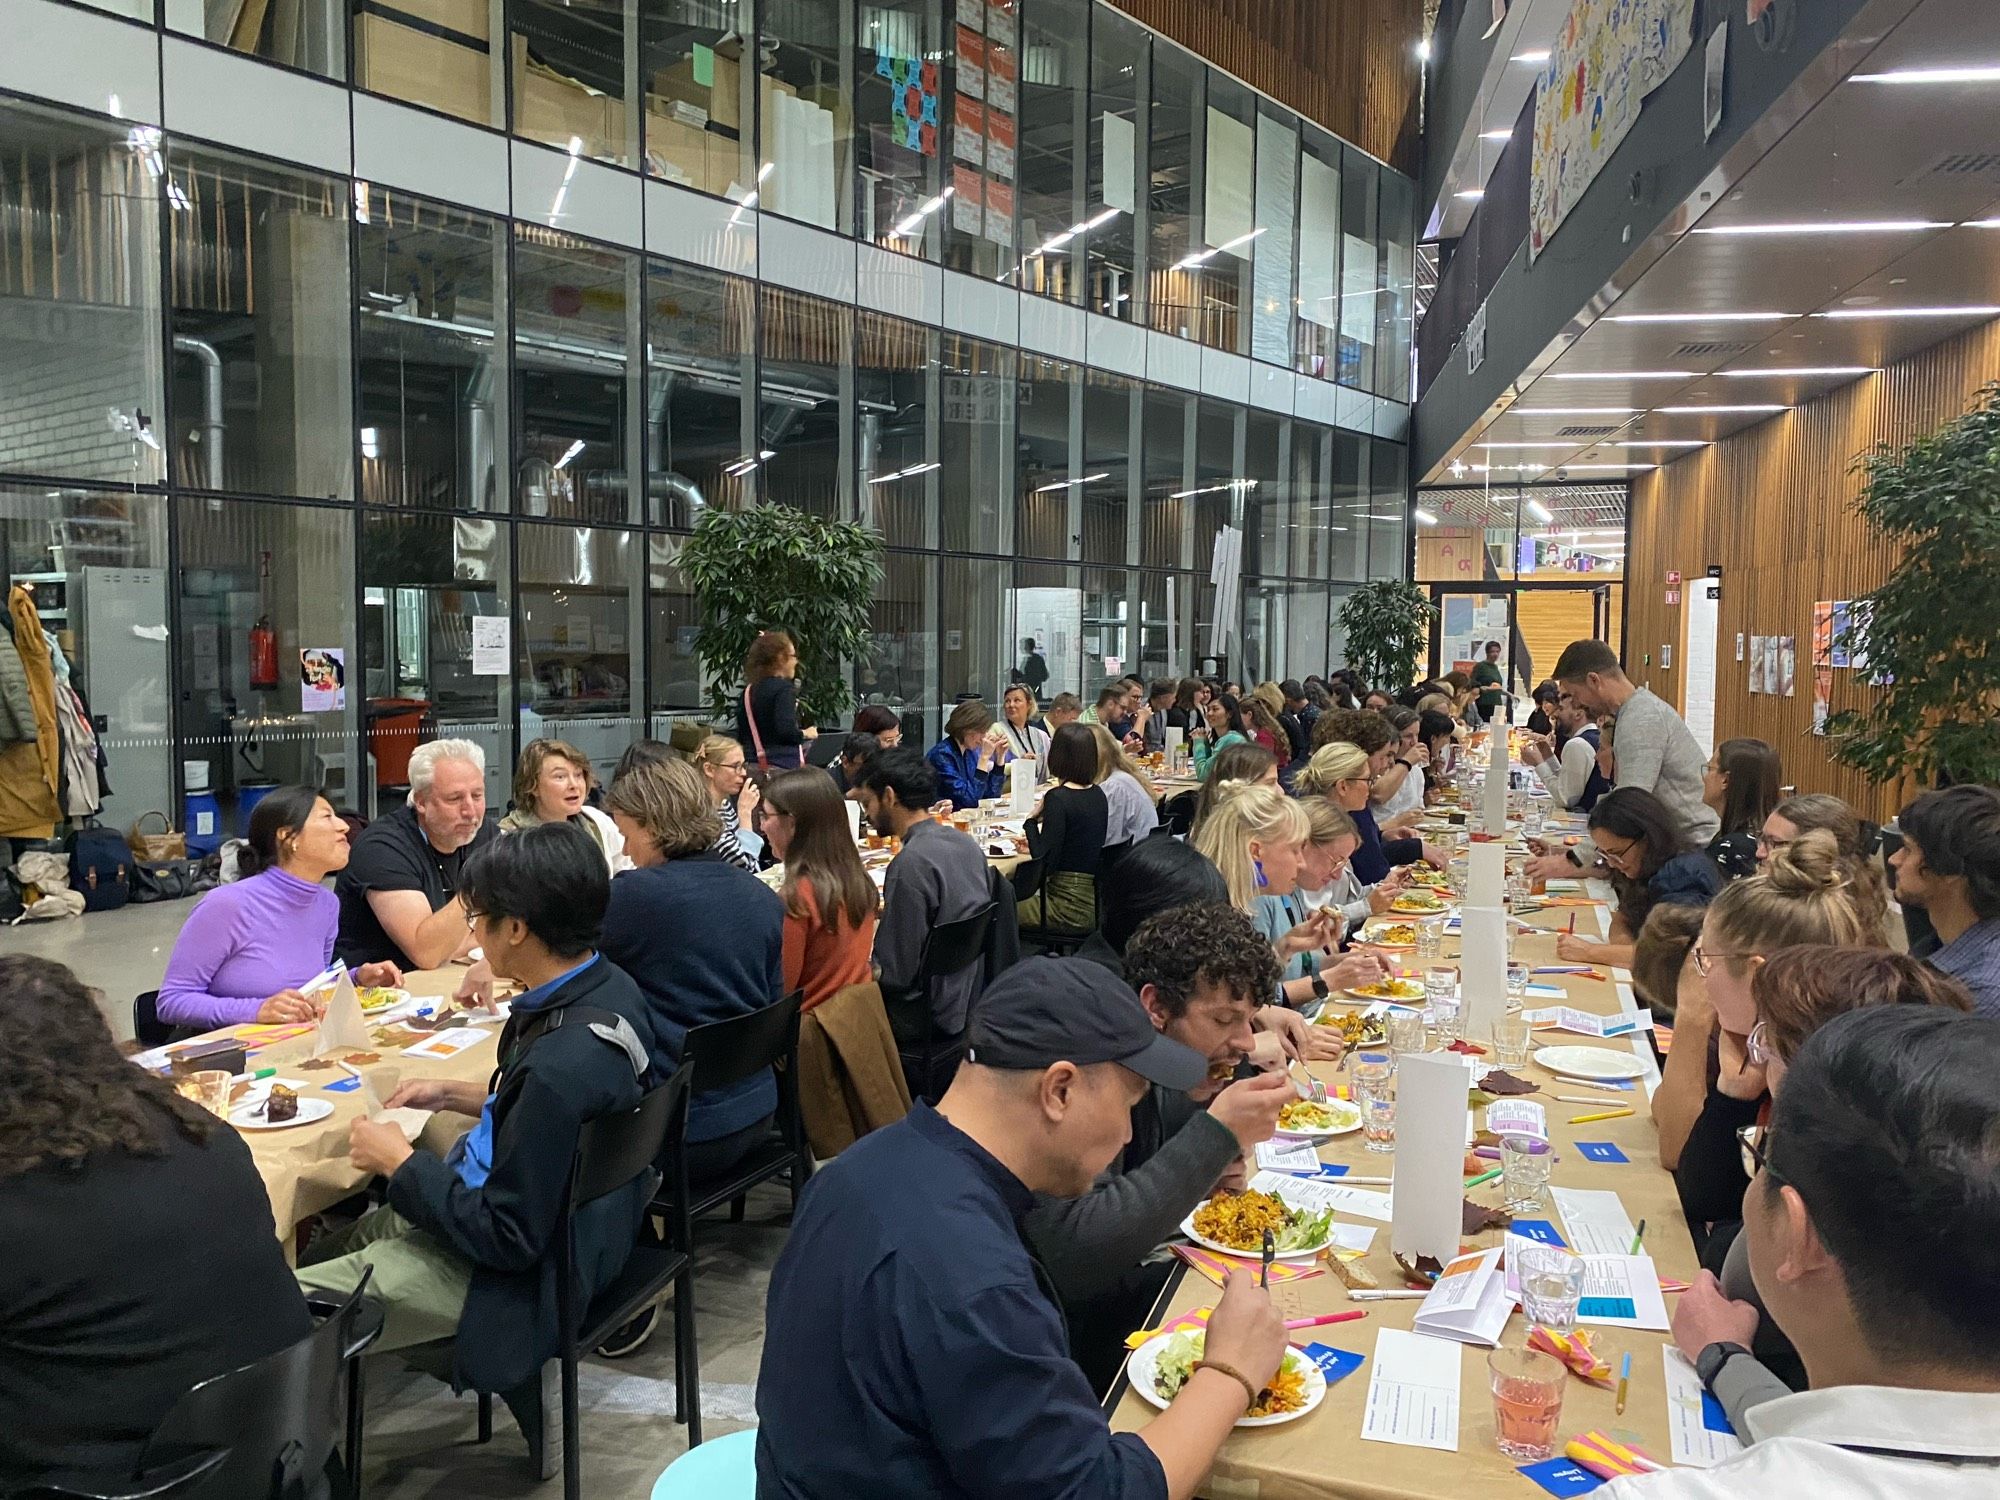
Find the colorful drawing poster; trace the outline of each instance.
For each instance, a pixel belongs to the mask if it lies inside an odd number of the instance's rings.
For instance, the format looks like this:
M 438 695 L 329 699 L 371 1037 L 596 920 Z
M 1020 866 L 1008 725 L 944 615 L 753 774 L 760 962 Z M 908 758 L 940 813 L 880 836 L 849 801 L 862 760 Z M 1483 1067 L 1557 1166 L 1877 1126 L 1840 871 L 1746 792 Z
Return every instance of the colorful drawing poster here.
M 315 648 L 300 650 L 302 712 L 323 712 L 342 711 L 346 708 L 344 650 L 340 648 Z
M 984 233 L 984 180 L 976 170 L 954 163 L 952 170 L 952 222 L 955 229 L 975 236 Z
M 1010 113 L 1016 112 L 1018 67 L 1013 49 L 996 40 L 987 44 L 987 98 L 991 107 Z
M 890 81 L 890 116 L 891 138 L 895 143 L 929 157 L 937 154 L 937 130 L 939 119 L 940 72 L 938 63 L 885 51 L 878 54 L 876 71 Z
M 984 38 L 969 28 L 961 25 L 956 30 L 956 86 L 961 93 L 976 99 L 986 98 L 986 72 L 987 52 Z
M 984 105 L 961 94 L 955 97 L 953 141 L 953 155 L 957 159 L 981 166 L 984 162 Z
M 1014 245 L 1015 190 L 1012 184 L 989 178 L 985 183 L 985 237 L 1003 247 L 1010 248 Z
M 1750 637 L 1747 682 L 1747 691 L 1751 694 L 1761 694 L 1765 692 L 1764 682 L 1765 646 L 1768 638 L 1754 634 Z
M 1828 665 L 1835 668 L 1846 668 L 1850 666 L 1850 639 L 1852 619 L 1850 601 L 1838 600 L 1831 603 L 1832 615 L 1830 645 Z
M 1796 638 L 1791 635 L 1778 638 L 1776 662 L 1777 682 L 1774 691 L 1777 696 L 1795 697 L 1796 661 Z
M 957 0 L 956 11 L 958 23 L 977 31 L 983 30 L 985 25 L 985 8 L 984 0 Z
M 1692 47 L 1695 0 L 1575 0 L 1551 49 L 1551 58 L 1538 83 L 1531 169 L 1530 256 L 1536 258 L 1626 137 L 1646 97 L 1671 74 Z
M 986 147 L 985 166 L 991 178 L 1012 182 L 1016 172 L 1016 122 L 1012 116 L 1001 112 L 989 104 L 986 113 Z

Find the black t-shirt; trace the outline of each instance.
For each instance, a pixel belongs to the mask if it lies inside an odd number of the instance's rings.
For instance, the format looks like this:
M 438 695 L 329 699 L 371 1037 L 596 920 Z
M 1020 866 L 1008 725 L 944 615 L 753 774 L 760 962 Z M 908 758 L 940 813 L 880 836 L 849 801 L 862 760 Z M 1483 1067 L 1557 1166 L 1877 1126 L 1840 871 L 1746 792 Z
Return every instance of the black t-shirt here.
M 0 1179 L 0 1480 L 10 1485 L 61 1470 L 131 1472 L 149 1435 L 180 1395 L 198 1382 L 262 1358 L 304 1337 L 312 1326 L 300 1290 L 283 1257 L 266 1192 L 241 1137 L 220 1124 L 202 1145 L 188 1140 L 161 1113 L 157 1135 L 163 1154 L 140 1158 L 121 1151 L 100 1152 L 75 1170 L 47 1167 Z
M 451 854 L 440 854 L 424 835 L 413 808 L 406 804 L 374 822 L 353 845 L 348 865 L 337 875 L 334 890 L 341 907 L 335 957 L 348 966 L 391 960 L 405 970 L 418 967 L 385 932 L 367 898 L 370 891 L 422 891 L 433 912 L 443 907 L 456 892 L 463 867 L 472 854 L 498 836 L 495 824 L 486 820 L 469 843 Z

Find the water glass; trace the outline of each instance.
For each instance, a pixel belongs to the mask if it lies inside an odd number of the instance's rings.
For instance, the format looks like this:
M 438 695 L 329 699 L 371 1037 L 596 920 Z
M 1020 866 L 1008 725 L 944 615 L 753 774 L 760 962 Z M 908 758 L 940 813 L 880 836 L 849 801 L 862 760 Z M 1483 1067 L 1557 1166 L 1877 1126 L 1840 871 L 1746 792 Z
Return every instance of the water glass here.
M 1419 919 L 1416 923 L 1416 956 L 1420 959 L 1434 960 L 1441 957 L 1446 919 L 1440 916 Z
M 1556 1449 L 1566 1378 L 1565 1365 L 1551 1355 L 1524 1348 L 1502 1348 L 1493 1349 L 1488 1356 L 1490 1383 L 1494 1401 L 1496 1441 L 1500 1451 L 1514 1459 L 1537 1461 L 1552 1457 Z
M 234 1076 L 226 1070 L 208 1069 L 183 1074 L 174 1079 L 175 1090 L 183 1097 L 192 1100 L 219 1118 L 226 1118 L 229 1110 L 229 1098 Z
M 1516 1014 L 1511 1014 L 1493 1022 L 1492 1036 L 1495 1066 L 1506 1069 L 1518 1069 L 1526 1065 L 1530 1048 L 1531 1029 L 1527 1020 Z
M 1421 1013 L 1391 1012 L 1387 1024 L 1387 1044 L 1395 1057 L 1424 1054 L 1428 1049 L 1428 1033 L 1424 1017 Z
M 1537 837 L 1543 832 L 1546 814 L 1543 799 L 1530 797 L 1522 815 L 1521 826 L 1524 837 Z
M 1524 1317 L 1531 1324 L 1562 1332 L 1576 1327 L 1587 1266 L 1583 1258 L 1564 1248 L 1543 1244 L 1533 1244 L 1515 1249 L 1515 1277 L 1519 1286 Z
M 1357 1097 L 1380 1084 L 1385 1084 L 1394 1077 L 1394 1060 L 1388 1053 L 1377 1050 L 1360 1052 L 1354 1055 L 1351 1070 L 1354 1091 Z
M 1526 993 L 1532 978 L 1531 965 L 1521 961 L 1509 961 L 1506 966 L 1505 976 L 1506 998 L 1506 1012 L 1510 1015 L 1519 1014 L 1525 1007 Z
M 1358 1091 L 1358 1102 L 1362 1113 L 1365 1150 L 1374 1153 L 1392 1153 L 1395 1148 L 1395 1115 L 1396 1105 L 1395 1082 L 1392 1076 L 1373 1083 L 1365 1092 Z
M 1509 1212 L 1519 1214 L 1538 1208 L 1549 1180 L 1555 1153 L 1549 1142 L 1531 1136 L 1511 1135 L 1501 1138 L 1501 1150 L 1505 1206 Z

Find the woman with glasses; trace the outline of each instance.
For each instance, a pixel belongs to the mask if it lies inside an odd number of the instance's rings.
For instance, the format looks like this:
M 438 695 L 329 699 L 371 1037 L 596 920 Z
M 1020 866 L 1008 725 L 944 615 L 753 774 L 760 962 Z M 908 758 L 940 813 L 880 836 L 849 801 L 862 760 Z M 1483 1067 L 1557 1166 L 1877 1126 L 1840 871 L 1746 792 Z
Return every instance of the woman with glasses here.
M 1568 933 L 1557 938 L 1557 954 L 1565 961 L 1629 967 L 1633 959 L 1637 935 L 1654 905 L 1665 903 L 1699 906 L 1709 903 L 1722 883 L 1715 866 L 1703 852 L 1686 841 L 1672 812 L 1652 794 L 1637 787 L 1616 788 L 1592 807 L 1587 826 L 1600 858 L 1610 871 L 1615 902 L 1609 933 L 1603 942 Z
M 1815 1031 L 1845 1012 L 1878 1006 L 1913 1005 L 1970 1013 L 1973 999 L 1961 985 L 1917 960 L 1878 948 L 1809 946 L 1777 948 L 1759 964 L 1748 989 L 1754 1020 L 1743 1045 L 1748 1067 L 1762 1070 L 1771 1101 L 1779 1094 L 1786 1069 Z M 1704 1270 L 1677 1303 L 1672 1328 L 1677 1345 L 1698 1366 L 1740 1436 L 1751 1434 L 1743 1418 L 1750 1407 L 1798 1389 L 1801 1367 L 1787 1337 L 1768 1318 L 1751 1277 L 1746 1244 L 1740 1234 L 1729 1242 L 1718 1273 Z M 1737 1127 L 1738 1165 L 1747 1180 L 1763 1169 L 1768 1101 L 1756 1121 Z
M 1384 838 L 1369 803 L 1371 792 L 1370 755 L 1359 746 L 1339 739 L 1322 744 L 1296 776 L 1295 789 L 1300 796 L 1325 796 L 1351 818 L 1360 841 L 1351 858 L 1355 879 L 1364 887 L 1378 887 L 1389 881 L 1392 868 L 1425 859 L 1442 869 L 1449 863 L 1449 853 L 1411 837 Z M 1393 881 L 1383 888 L 1392 895 Z M 1387 911 L 1386 895 L 1379 910 Z
M 1750 989 L 1769 952 L 1801 944 L 1878 949 L 1884 945 L 1879 924 L 1873 924 L 1830 834 L 1815 831 L 1773 856 L 1762 874 L 1729 885 L 1710 904 L 1691 962 L 1704 983 L 1687 994 L 1676 1018 L 1675 1039 L 1652 1104 L 1662 1164 L 1673 1173 L 1698 1246 L 1706 1240 L 1702 1226 L 1738 1223 L 1745 1177 L 1738 1168 L 1732 1131 L 1756 1120 L 1767 1091 L 1765 1068 L 1748 1059 L 1748 1038 L 1756 1018 Z
M 746 754 L 736 740 L 713 734 L 700 742 L 692 756 L 717 810 L 720 826 L 712 851 L 725 861 L 743 870 L 755 872 L 763 840 L 749 830 L 762 796 L 757 785 L 749 779 Z
M 1720 743 L 1704 767 L 1703 803 L 1718 815 L 1721 827 L 1706 849 L 1725 879 L 1735 879 L 1757 873 L 1757 845 L 1765 822 L 1778 802 L 1782 771 L 1777 750 L 1762 740 L 1738 737 Z
M 1012 759 L 1030 760 L 1035 762 L 1038 781 L 1047 779 L 1047 758 L 1050 741 L 1050 732 L 1032 721 L 1038 707 L 1029 689 L 1020 683 L 1007 687 L 1002 700 L 1002 722 L 998 727 L 1006 739 Z

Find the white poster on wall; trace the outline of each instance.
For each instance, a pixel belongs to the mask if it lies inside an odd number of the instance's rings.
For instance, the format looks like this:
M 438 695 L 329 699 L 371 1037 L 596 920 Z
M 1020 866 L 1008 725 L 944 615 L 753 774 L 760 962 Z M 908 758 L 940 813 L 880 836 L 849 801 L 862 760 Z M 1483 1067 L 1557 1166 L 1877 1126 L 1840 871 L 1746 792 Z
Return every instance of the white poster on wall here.
M 1342 336 L 1360 344 L 1372 346 L 1375 338 L 1377 263 L 1375 247 L 1364 238 L 1344 233 L 1341 237 L 1343 248 L 1341 284 L 1342 300 L 1338 327 Z
M 1307 153 L 1301 157 L 1301 185 L 1299 222 L 1298 283 L 1300 317 L 1328 328 L 1337 327 L 1338 307 L 1337 273 L 1340 245 L 1340 175 L 1338 169 Z
M 1207 136 L 1203 242 L 1209 246 L 1238 245 L 1232 252 L 1248 256 L 1248 247 L 1237 243 L 1254 233 L 1254 136 L 1250 126 L 1211 106 L 1206 112 Z
M 474 616 L 472 620 L 472 673 L 476 676 L 507 676 L 511 671 L 510 619 L 505 616 Z
M 1105 206 L 1129 213 L 1136 212 L 1135 176 L 1136 136 L 1133 120 L 1107 111 L 1102 117 L 1101 146 L 1103 157 L 1101 173 Z

